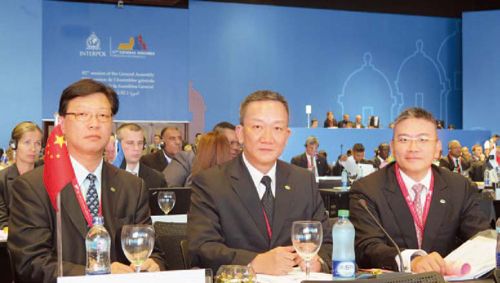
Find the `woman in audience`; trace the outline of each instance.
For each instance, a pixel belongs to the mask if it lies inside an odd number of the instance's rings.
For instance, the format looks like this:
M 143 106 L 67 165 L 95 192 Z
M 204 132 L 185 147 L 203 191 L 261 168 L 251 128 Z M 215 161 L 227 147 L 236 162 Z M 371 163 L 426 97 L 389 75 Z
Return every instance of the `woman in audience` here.
M 192 178 L 201 171 L 211 167 L 225 162 L 231 160 L 230 149 L 230 144 L 226 136 L 218 131 L 213 131 L 215 132 L 210 132 L 203 135 L 197 147 L 197 151 L 194 162 L 191 176 L 187 178 L 186 185 L 190 187 Z
M 35 168 L 35 164 L 38 160 L 38 159 L 42 145 L 42 131 L 34 122 L 22 122 L 15 127 L 12 132 L 11 139 L 9 143 L 9 150 L 13 151 L 13 156 L 14 164 L 0 171 L 0 228 L 2 229 L 7 226 L 10 209 L 10 191 L 15 178 Z

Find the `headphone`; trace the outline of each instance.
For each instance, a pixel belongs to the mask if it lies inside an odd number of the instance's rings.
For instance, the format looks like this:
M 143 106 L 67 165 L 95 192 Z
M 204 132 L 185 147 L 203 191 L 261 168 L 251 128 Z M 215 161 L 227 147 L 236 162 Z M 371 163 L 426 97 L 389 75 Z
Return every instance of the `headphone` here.
M 17 150 L 18 143 L 17 139 L 13 138 L 11 138 L 9 142 L 9 147 L 13 150 Z
M 161 141 L 160 144 L 159 143 L 161 149 L 164 149 L 165 147 L 165 142 L 163 141 Z

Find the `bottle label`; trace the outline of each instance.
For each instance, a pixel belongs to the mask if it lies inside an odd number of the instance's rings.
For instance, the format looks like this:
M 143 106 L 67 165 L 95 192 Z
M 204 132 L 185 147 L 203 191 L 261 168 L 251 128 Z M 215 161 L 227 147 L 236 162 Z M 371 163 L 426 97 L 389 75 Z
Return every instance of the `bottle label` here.
M 347 187 L 348 185 L 347 181 L 342 181 L 341 183 L 341 187 Z
M 355 275 L 355 262 L 353 261 L 333 261 L 332 266 L 333 266 L 332 271 L 333 269 L 333 277 L 342 278 L 353 278 Z
M 500 252 L 497 251 L 496 256 L 496 268 L 499 269 L 500 267 Z

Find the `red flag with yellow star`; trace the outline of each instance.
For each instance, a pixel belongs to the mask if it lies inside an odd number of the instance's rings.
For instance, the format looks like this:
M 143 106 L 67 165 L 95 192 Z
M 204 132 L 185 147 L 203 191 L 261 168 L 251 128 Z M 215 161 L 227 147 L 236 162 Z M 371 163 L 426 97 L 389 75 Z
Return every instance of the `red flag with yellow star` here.
M 56 211 L 58 211 L 56 200 L 56 198 L 59 193 L 67 184 L 71 182 L 75 175 L 72 166 L 60 125 L 57 125 L 53 130 L 47 141 L 47 144 L 45 149 L 44 162 L 45 164 L 43 174 L 44 183 L 48 194 Z

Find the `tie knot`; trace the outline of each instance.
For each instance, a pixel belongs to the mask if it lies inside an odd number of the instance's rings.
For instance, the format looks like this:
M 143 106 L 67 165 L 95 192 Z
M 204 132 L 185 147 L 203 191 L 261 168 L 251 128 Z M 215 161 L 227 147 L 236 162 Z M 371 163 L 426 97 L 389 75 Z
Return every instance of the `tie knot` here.
M 266 175 L 262 177 L 261 182 L 263 184 L 267 187 L 265 188 L 270 187 L 271 183 L 271 178 L 268 176 Z
M 417 197 L 420 196 L 420 195 L 425 187 L 425 186 L 420 183 L 416 183 L 412 188 L 414 191 Z
M 89 173 L 87 177 L 87 180 L 88 178 L 90 182 L 94 182 L 96 180 L 96 176 L 94 174 L 90 173 Z

